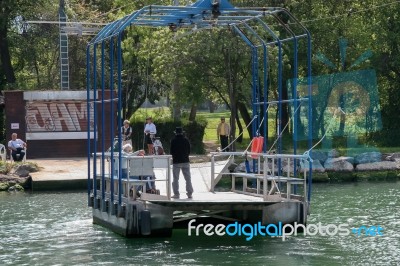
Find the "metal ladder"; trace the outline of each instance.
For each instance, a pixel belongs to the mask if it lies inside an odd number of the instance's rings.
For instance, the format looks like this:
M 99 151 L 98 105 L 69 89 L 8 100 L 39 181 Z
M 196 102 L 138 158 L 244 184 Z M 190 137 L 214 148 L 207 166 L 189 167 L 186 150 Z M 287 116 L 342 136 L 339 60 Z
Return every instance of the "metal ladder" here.
M 60 39 L 59 37 L 60 43 L 60 86 L 61 90 L 69 90 L 69 67 L 68 46 L 68 37 L 67 32 L 65 32 L 64 28 L 66 25 L 67 21 L 67 17 L 65 13 L 65 9 L 64 2 L 63 0 L 60 1 L 59 14 L 59 21 Z

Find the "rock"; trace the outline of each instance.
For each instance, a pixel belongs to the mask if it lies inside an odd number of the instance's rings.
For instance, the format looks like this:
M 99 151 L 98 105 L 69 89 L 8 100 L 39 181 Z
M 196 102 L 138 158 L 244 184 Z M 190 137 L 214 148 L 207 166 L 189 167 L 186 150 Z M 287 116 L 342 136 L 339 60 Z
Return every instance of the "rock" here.
M 36 172 L 37 170 L 37 168 L 29 164 L 20 164 L 22 165 L 17 165 L 19 166 L 15 169 L 14 174 L 15 174 L 21 177 L 26 177 L 32 172 Z
M 243 162 L 239 164 L 234 170 L 234 172 L 247 172 L 246 169 L 245 162 Z M 253 163 L 250 159 L 249 162 L 250 172 L 253 172 Z
M 333 149 L 329 151 L 327 155 L 328 158 L 335 158 L 339 157 L 339 152 L 335 149 Z
M 236 163 L 233 163 L 229 165 L 228 169 L 230 172 L 234 172 L 235 170 L 238 166 Z
M 400 153 L 382 153 L 382 161 L 400 161 Z
M 355 159 L 353 158 L 355 157 L 342 156 L 335 159 L 339 159 L 344 160 L 352 164 L 354 164 Z
M 282 165 L 283 171 L 284 173 L 288 173 L 288 171 L 291 173 L 293 173 L 294 169 L 294 159 L 292 159 L 290 160 L 290 164 L 288 164 L 286 158 L 284 161 L 283 159 Z M 299 167 L 299 160 L 297 160 L 296 165 L 297 163 L 297 168 L 296 168 L 298 171 Z M 271 166 L 273 165 L 268 165 Z
M 0 182 L 0 191 L 7 191 L 9 187 L 9 183 L 7 182 Z
M 400 168 L 397 162 L 387 161 L 383 161 L 379 162 L 367 163 L 362 164 L 358 164 L 356 167 L 356 171 L 373 171 L 392 170 L 399 170 Z
M 326 171 L 346 172 L 352 172 L 354 169 L 353 164 L 352 164 L 346 160 L 347 157 L 341 157 L 337 158 L 330 158 L 325 162 L 324 166 Z
M 8 190 L 8 188 L 12 186 L 19 185 L 24 188 L 26 189 L 31 187 L 31 181 L 32 179 L 30 175 L 29 175 L 25 177 L 20 177 L 14 174 L 4 175 L 0 174 L 0 191 L 4 191 Z
M 322 164 L 326 161 L 328 157 L 327 153 L 322 151 L 316 150 L 312 150 L 311 153 L 311 158 L 314 160 L 320 160 L 318 161 Z
M 21 186 L 17 184 L 18 185 L 11 186 L 8 188 L 8 192 L 11 192 L 24 191 L 24 188 Z
M 362 153 L 356 156 L 355 157 L 355 164 L 364 164 L 369 163 L 380 162 L 382 157 L 382 154 L 379 152 L 365 152 L 367 153 Z
M 312 181 L 313 183 L 324 182 L 328 182 L 330 180 L 328 176 L 328 173 L 326 172 L 313 172 L 312 177 Z
M 325 172 L 325 168 L 322 165 L 320 161 L 316 159 L 317 160 L 313 160 L 312 165 L 312 171 L 315 172 L 323 173 Z M 300 167 L 299 171 L 302 172 L 303 172 L 305 168 L 308 173 L 309 165 L 308 167 L 308 162 L 301 161 L 300 163 Z

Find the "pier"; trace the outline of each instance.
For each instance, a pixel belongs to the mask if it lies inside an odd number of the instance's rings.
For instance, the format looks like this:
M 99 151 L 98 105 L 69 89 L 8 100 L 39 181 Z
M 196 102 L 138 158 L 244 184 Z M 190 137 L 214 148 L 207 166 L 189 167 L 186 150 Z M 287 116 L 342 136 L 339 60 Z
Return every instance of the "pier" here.
M 147 6 L 107 25 L 91 40 L 87 47 L 87 102 L 88 124 L 93 126 L 87 131 L 88 141 L 87 154 L 89 162 L 88 177 L 88 203 L 93 209 L 93 221 L 125 236 L 170 235 L 177 224 L 196 218 L 205 218 L 206 222 L 259 222 L 263 224 L 280 223 L 306 223 L 311 194 L 312 164 L 308 154 L 312 151 L 313 130 L 312 126 L 311 37 L 309 32 L 288 10 L 274 7 L 252 8 L 236 8 L 227 0 L 199 0 L 188 6 Z M 161 156 L 134 156 L 122 153 L 122 135 L 121 131 L 123 90 L 125 86 L 123 56 L 125 47 L 122 43 L 123 37 L 131 27 L 167 28 L 174 34 L 179 31 L 183 34 L 190 34 L 200 30 L 219 28 L 237 36 L 247 46 L 251 70 L 248 78 L 250 85 L 248 99 L 251 99 L 251 120 L 247 127 L 251 127 L 251 152 L 237 153 L 233 152 L 211 153 L 209 163 L 192 164 L 193 199 L 171 199 L 171 157 L 167 155 Z M 229 172 L 227 167 L 237 159 L 246 162 L 250 159 L 253 166 L 242 172 Z M 283 67 L 288 61 L 292 67 L 291 84 L 284 87 Z M 274 131 L 269 128 L 269 106 L 276 108 L 276 123 Z M 223 178 L 231 181 L 229 191 L 217 191 L 216 186 Z M 145 178 L 152 178 L 156 185 L 156 190 L 143 189 L 148 183 Z M 293 136 L 285 143 L 282 138 L 284 131 L 290 127 Z M 268 142 L 271 132 L 275 132 L 277 138 L 272 144 Z M 301 153 L 298 148 L 299 141 L 303 141 L 307 147 Z M 290 109 L 290 116 L 285 126 L 283 116 Z M 300 79 L 306 80 L 300 91 L 297 84 Z M 118 147 L 111 152 L 106 149 L 114 146 L 114 137 Z M 238 116 L 237 110 L 232 110 L 233 120 Z M 97 133 L 111 131 L 110 137 Z M 111 92 L 111 99 L 105 99 L 106 92 Z M 181 191 L 186 186 L 181 176 Z M 287 18 L 291 23 L 283 22 L 282 17 Z M 200 138 L 193 134 L 189 139 Z M 270 154 L 273 147 L 276 154 Z M 291 151 L 286 155 L 284 150 Z
M 171 198 L 172 169 L 170 155 L 155 156 L 140 156 L 120 155 L 123 160 L 122 165 L 126 165 L 127 174 L 126 178 L 122 178 L 118 168 L 119 164 L 119 154 L 106 153 L 105 165 L 99 160 L 96 173 L 97 177 L 91 182 L 99 184 L 91 190 L 90 198 L 90 204 L 93 208 L 94 222 L 109 227 L 116 232 L 125 236 L 170 235 L 172 230 L 193 219 L 203 219 L 211 223 L 244 222 L 268 224 L 273 223 L 306 223 L 308 206 L 306 183 L 307 172 L 294 173 L 289 164 L 292 160 L 292 168 L 302 160 L 306 162 L 309 158 L 305 155 L 274 155 L 234 152 L 212 153 L 210 162 L 191 164 L 192 181 L 194 189 L 193 198 L 182 197 L 178 199 Z M 230 172 L 229 167 L 236 159 L 242 160 L 251 155 L 256 157 L 257 163 L 261 166 L 256 173 Z M 222 178 L 230 180 L 232 185 L 225 191 L 219 191 L 214 188 Z M 146 191 L 145 187 L 149 183 L 154 181 L 156 193 Z M 180 181 L 180 189 L 181 195 L 185 195 L 185 181 L 182 175 Z M 278 164 L 287 165 L 285 175 L 277 168 Z M 150 177 L 151 181 L 142 177 Z M 106 177 L 98 181 L 102 176 Z

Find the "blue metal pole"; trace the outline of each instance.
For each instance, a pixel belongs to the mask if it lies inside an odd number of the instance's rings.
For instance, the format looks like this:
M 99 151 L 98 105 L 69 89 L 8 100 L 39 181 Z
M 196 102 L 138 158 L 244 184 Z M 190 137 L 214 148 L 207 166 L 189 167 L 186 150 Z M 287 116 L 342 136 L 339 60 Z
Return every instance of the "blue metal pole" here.
M 111 37 L 110 42 L 109 54 L 110 60 L 110 101 L 111 99 L 110 114 L 111 120 L 110 124 L 111 148 L 111 167 L 110 180 L 113 180 L 114 166 L 113 162 L 114 160 L 113 144 L 114 136 L 114 83 L 114 50 L 114 39 L 115 38 Z M 111 204 L 113 207 L 114 199 L 114 183 L 115 182 L 111 181 Z
M 122 203 L 122 182 L 121 178 L 122 166 L 121 162 L 122 156 L 121 152 L 122 148 L 122 141 L 121 143 L 122 136 L 121 129 L 122 125 L 121 122 L 122 100 L 122 79 L 121 75 L 122 67 L 122 62 L 121 39 L 121 32 L 118 36 L 117 50 L 118 56 L 118 85 L 117 83 L 118 89 L 118 112 L 117 116 L 118 122 L 117 120 L 118 126 L 118 152 L 119 150 L 118 156 L 119 160 L 118 171 L 119 175 L 118 176 L 118 185 L 119 183 L 118 196 L 119 204 L 121 207 Z
M 294 121 L 293 124 L 293 153 L 297 155 L 297 124 L 298 116 L 299 112 L 294 112 L 296 111 L 298 106 L 297 95 L 297 90 L 298 68 L 298 49 L 297 45 L 298 45 L 296 36 L 295 38 L 294 36 L 294 48 L 293 79 L 293 91 L 292 96 L 294 101 L 293 102 L 293 109 L 294 107 L 293 116 Z M 297 159 L 294 159 L 294 163 L 293 170 L 294 177 L 297 177 Z M 294 194 L 297 194 L 297 185 L 294 185 Z
M 264 42 L 263 43 L 263 49 L 264 55 L 263 57 L 264 71 L 263 73 L 264 77 L 263 85 L 264 91 L 263 95 L 264 99 L 263 109 L 264 115 L 264 142 L 263 151 L 265 154 L 267 150 L 268 136 L 268 114 L 267 107 L 268 107 L 266 103 L 268 100 L 268 52 L 267 48 Z
M 261 42 L 263 49 L 263 92 L 258 88 L 260 91 L 257 90 L 258 96 L 259 94 L 258 99 L 254 104 L 259 106 L 259 101 L 263 98 L 264 98 L 263 103 L 263 116 L 264 120 L 263 129 L 264 132 L 263 137 L 264 137 L 263 152 L 266 152 L 267 146 L 267 141 L 268 135 L 267 128 L 268 130 L 267 123 L 268 125 L 267 103 L 268 97 L 267 84 L 268 80 L 267 79 L 267 48 L 265 44 L 265 42 L 247 23 L 243 23 L 244 26 Z M 258 63 L 256 68 L 257 78 L 258 80 Z M 260 119 L 256 120 L 260 122 Z M 257 106 L 256 105 L 257 110 L 258 110 Z
M 97 98 L 97 44 L 94 44 L 93 59 L 93 127 L 94 125 L 93 132 L 93 161 L 94 187 L 94 200 L 95 198 L 94 204 L 95 208 L 98 208 L 97 203 L 97 149 L 97 102 L 96 104 Z
M 257 106 L 258 98 L 259 98 L 258 87 L 258 58 L 257 47 L 256 49 L 253 45 L 252 52 L 252 66 L 253 94 L 253 109 L 253 116 L 257 114 L 257 118 L 255 120 L 256 123 L 253 123 L 253 138 L 257 136 L 258 124 L 259 126 L 260 119 Z M 253 172 L 256 173 L 258 169 L 257 168 L 257 160 L 253 158 Z
M 102 195 L 102 199 L 104 202 L 105 198 L 105 153 L 104 155 L 105 147 L 105 106 L 104 102 L 105 94 L 105 40 L 103 40 L 101 44 L 101 152 L 102 150 L 101 157 L 101 163 L 102 181 L 102 185 L 101 189 Z
M 310 152 L 310 157 L 312 153 L 311 147 L 312 148 L 313 131 L 312 122 L 313 122 L 312 117 L 312 81 L 311 60 L 311 37 L 309 32 L 307 30 L 307 37 L 308 35 L 307 44 L 307 62 L 308 72 L 307 70 L 308 78 L 308 94 L 309 98 L 308 105 L 308 144 Z M 308 201 L 309 203 L 311 199 L 312 181 L 312 164 L 310 161 L 309 163 L 308 187 Z
M 92 187 L 91 181 L 90 154 L 90 124 L 90 90 L 91 86 L 90 71 L 90 45 L 87 45 L 86 52 L 86 79 L 87 85 L 86 83 L 87 89 L 87 107 L 86 105 L 87 111 L 87 160 L 88 168 L 87 173 L 88 177 L 87 182 L 88 204 L 89 206 L 90 200 L 90 195 Z
M 279 139 L 278 140 L 278 152 L 276 153 L 281 154 L 282 152 L 282 135 L 281 137 L 282 131 L 282 124 L 281 126 L 282 120 L 282 77 L 283 67 L 282 62 L 283 58 L 282 53 L 282 45 L 280 42 L 278 45 L 278 118 L 277 135 Z M 280 177 L 281 173 L 281 160 L 279 157 L 278 162 L 278 174 Z

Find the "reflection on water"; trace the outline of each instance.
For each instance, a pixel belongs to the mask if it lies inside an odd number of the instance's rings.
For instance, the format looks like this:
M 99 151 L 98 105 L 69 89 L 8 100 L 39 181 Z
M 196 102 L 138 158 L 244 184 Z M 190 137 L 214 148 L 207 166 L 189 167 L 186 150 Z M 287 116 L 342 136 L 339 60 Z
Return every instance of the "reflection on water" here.
M 279 238 L 263 237 L 256 237 L 247 242 L 244 237 L 227 237 L 187 236 L 187 230 L 175 230 L 172 238 L 127 239 L 119 236 L 104 228 L 92 224 L 91 209 L 86 206 L 86 193 L 20 193 L 16 194 L 0 193 L 1 218 L 0 231 L 0 264 L 38 264 L 42 265 L 67 264 L 97 264 L 101 263 L 120 264 L 178 264 L 182 265 L 193 264 L 241 264 L 318 265 L 358 265 L 363 264 L 384 265 L 400 263 L 400 183 L 389 183 L 322 184 L 314 185 L 311 214 L 308 223 L 334 224 L 347 223 L 355 227 L 363 225 L 381 225 L 384 229 L 384 236 L 377 237 L 357 236 L 308 236 L 300 235 L 283 241 Z

